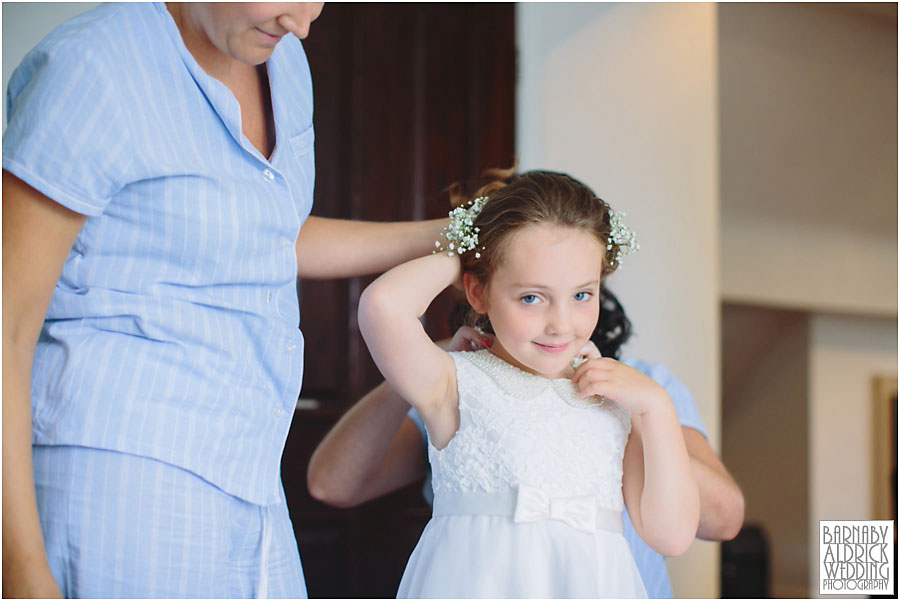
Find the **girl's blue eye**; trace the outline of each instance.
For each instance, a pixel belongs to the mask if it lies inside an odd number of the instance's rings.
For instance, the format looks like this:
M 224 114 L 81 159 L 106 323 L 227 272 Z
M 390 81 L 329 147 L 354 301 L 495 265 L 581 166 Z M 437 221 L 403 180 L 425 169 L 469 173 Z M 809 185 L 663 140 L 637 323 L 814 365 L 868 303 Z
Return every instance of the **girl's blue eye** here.
M 533 295 L 529 294 L 531 295 L 526 295 L 520 298 L 521 302 L 522 302 L 526 304 L 534 304 L 538 300 L 537 296 Z
M 588 299 L 589 297 L 589 293 L 587 292 L 579 292 L 574 295 L 574 299 L 577 301 L 583 301 Z

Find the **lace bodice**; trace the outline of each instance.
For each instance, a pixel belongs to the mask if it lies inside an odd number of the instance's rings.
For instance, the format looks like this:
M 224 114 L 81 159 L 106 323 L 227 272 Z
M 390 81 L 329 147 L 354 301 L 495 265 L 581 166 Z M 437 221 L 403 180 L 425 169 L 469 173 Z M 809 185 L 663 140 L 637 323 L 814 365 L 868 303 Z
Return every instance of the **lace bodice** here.
M 595 495 L 601 508 L 621 511 L 623 504 L 621 488 L 623 452 L 630 428 L 630 413 L 615 402 L 606 399 L 599 405 L 584 406 L 585 401 L 577 396 L 570 379 L 551 380 L 524 372 L 485 350 L 474 352 L 451 353 L 456 366 L 459 397 L 460 427 L 445 449 L 439 450 L 429 443 L 429 458 L 432 464 L 434 493 L 501 492 L 514 489 L 521 484 L 537 486 L 556 495 Z

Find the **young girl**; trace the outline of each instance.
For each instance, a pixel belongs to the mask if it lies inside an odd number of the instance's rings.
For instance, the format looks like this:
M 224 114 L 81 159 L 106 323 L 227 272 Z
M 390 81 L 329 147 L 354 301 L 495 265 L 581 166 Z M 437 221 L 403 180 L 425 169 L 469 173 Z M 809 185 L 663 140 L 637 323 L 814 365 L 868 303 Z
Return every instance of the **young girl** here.
M 434 490 L 434 514 L 412 554 L 400 585 L 398 597 L 644 597 L 645 591 L 621 530 L 623 496 L 637 533 L 662 555 L 681 555 L 692 542 L 698 525 L 699 501 L 676 413 L 665 391 L 645 374 L 603 356 L 587 342 L 598 320 L 600 283 L 618 266 L 621 255 L 634 246 L 634 238 L 614 212 L 587 187 L 564 174 L 531 172 L 483 187 L 467 206 L 454 209 L 442 252 L 398 266 L 374 281 L 360 298 L 360 327 L 375 361 L 391 385 L 421 413 L 427 429 Z M 432 343 L 418 320 L 435 296 L 460 280 L 469 303 L 493 331 L 496 340 L 489 350 L 449 354 Z

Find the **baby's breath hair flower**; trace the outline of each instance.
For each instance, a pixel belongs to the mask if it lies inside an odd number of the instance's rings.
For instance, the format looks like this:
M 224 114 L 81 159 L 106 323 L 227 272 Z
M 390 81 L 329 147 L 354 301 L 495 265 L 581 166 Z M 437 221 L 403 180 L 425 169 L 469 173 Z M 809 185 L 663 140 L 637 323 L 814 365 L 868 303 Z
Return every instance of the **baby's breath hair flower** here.
M 623 257 L 638 251 L 640 246 L 633 231 L 624 224 L 623 218 L 626 214 L 621 212 L 610 210 L 610 233 L 607 245 L 607 251 L 612 250 L 612 245 L 615 244 L 618 250 L 615 260 L 620 264 Z
M 450 224 L 443 229 L 442 235 L 447 241 L 447 248 L 443 247 L 440 240 L 435 242 L 436 249 L 431 254 L 447 251 L 448 255 L 452 257 L 455 253 L 460 255 L 468 251 L 476 250 L 475 258 L 480 258 L 480 252 L 476 248 L 478 244 L 478 235 L 480 228 L 474 226 L 474 221 L 489 197 L 483 196 L 472 200 L 464 206 L 459 206 L 449 212 Z

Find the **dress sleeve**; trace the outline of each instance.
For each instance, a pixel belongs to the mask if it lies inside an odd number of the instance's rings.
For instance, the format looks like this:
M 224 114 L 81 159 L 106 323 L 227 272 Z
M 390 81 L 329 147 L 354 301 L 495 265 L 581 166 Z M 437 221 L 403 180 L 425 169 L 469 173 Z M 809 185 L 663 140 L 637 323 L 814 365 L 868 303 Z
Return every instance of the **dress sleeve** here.
M 661 364 L 648 362 L 636 359 L 627 359 L 623 362 L 640 371 L 651 378 L 663 387 L 672 400 L 681 425 L 695 429 L 708 439 L 707 433 L 692 396 L 687 387 L 670 372 L 668 368 Z
M 70 210 L 90 216 L 100 215 L 112 197 L 129 181 L 128 172 L 133 162 L 134 150 L 129 120 L 122 94 L 115 81 L 115 65 L 85 44 L 70 38 L 61 41 L 48 38 L 31 51 L 12 75 L 7 92 L 8 126 L 3 138 L 3 168 Z

